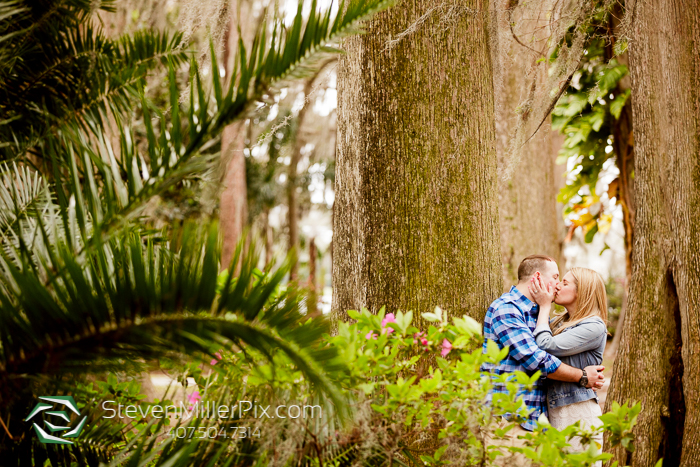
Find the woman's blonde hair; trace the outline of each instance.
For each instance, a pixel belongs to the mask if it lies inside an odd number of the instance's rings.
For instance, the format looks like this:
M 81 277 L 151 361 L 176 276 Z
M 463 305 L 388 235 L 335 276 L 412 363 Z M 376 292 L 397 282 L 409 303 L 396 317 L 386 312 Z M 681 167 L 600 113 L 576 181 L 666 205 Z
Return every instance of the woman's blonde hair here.
M 551 325 L 554 336 L 590 317 L 595 316 L 600 317 L 607 326 L 607 300 L 605 284 L 600 274 L 590 269 L 584 268 L 576 267 L 569 270 L 574 278 L 574 282 L 577 292 L 577 307 L 576 311 L 572 313 L 566 312 L 555 317 Z

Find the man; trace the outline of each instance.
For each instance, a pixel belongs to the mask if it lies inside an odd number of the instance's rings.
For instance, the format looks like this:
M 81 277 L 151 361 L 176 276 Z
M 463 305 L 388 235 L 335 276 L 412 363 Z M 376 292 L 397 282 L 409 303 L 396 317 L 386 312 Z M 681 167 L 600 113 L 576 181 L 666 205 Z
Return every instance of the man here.
M 535 429 L 539 415 L 547 413 L 545 377 L 556 380 L 578 383 L 583 387 L 597 389 L 601 388 L 605 380 L 602 372 L 604 367 L 595 365 L 587 367 L 583 370 L 564 364 L 557 358 L 540 349 L 537 345 L 533 333 L 537 320 L 539 309 L 529 292 L 528 287 L 531 277 L 539 273 L 544 283 L 556 287 L 559 281 L 559 272 L 555 259 L 544 255 L 532 255 L 523 259 L 518 269 L 518 284 L 493 302 L 487 312 L 484 322 L 484 339 L 483 348 L 486 352 L 488 339 L 495 341 L 501 349 L 507 346 L 509 350 L 507 357 L 497 364 L 484 364 L 481 370 L 496 374 L 501 374 L 522 371 L 530 375 L 540 370 L 542 377 L 535 384 L 532 390 L 522 389 L 518 392 L 530 412 L 524 423 L 508 432 L 509 439 L 505 442 L 499 441 L 499 445 L 523 446 L 522 441 L 517 437 Z M 509 463 L 503 465 L 530 465 L 520 455 L 519 459 L 511 458 L 500 458 Z M 508 392 L 504 387 L 494 386 L 491 393 Z

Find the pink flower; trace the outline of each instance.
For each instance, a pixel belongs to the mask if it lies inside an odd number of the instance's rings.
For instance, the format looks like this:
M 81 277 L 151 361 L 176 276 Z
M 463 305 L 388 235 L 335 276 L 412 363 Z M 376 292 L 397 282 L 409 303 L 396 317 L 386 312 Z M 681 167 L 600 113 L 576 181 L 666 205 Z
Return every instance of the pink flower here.
M 187 410 L 190 411 L 193 409 L 195 403 L 196 403 L 201 400 L 201 396 L 198 390 L 196 390 L 189 396 L 188 397 L 188 401 L 190 405 Z
M 374 331 L 369 331 L 365 338 L 369 340 L 370 339 L 377 339 L 377 335 L 372 332 Z
M 193 403 L 198 402 L 200 399 L 201 401 L 201 396 L 198 390 L 195 390 L 188 398 L 188 402 Z
M 381 324 L 382 328 L 386 328 L 385 329 L 388 334 L 390 334 L 395 331 L 394 330 L 393 328 L 387 326 L 388 323 L 395 323 L 395 315 L 392 313 L 388 313 L 382 321 Z
M 211 360 L 210 365 L 213 366 L 217 364 L 222 358 L 221 354 L 219 352 L 215 352 L 214 354 L 216 358 Z
M 421 345 L 426 346 L 428 345 L 428 340 L 424 336 L 424 332 L 419 332 L 414 334 L 414 339 L 412 343 L 417 344 L 419 341 Z
M 452 349 L 452 345 L 447 339 L 443 339 L 442 347 L 441 356 L 444 357 L 448 354 L 449 354 Z

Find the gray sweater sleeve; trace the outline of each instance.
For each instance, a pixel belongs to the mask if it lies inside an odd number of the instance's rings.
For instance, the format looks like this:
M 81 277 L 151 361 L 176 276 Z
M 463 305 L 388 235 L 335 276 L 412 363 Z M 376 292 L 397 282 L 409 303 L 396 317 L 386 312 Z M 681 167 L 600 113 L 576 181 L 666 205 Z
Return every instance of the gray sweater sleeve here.
M 593 318 L 582 321 L 578 326 L 568 329 L 553 337 L 549 324 L 539 326 L 535 329 L 534 334 L 538 347 L 552 355 L 558 357 L 564 357 L 595 349 L 600 345 L 601 336 L 605 335 L 607 330 L 605 325 L 601 319 L 597 318 Z

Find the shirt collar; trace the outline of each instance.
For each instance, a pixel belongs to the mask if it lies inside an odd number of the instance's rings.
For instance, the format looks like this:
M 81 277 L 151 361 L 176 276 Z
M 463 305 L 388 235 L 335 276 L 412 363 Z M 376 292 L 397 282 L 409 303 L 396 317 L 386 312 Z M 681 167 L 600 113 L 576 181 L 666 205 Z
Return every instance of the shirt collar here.
M 510 297 L 505 302 L 510 302 L 515 304 L 525 312 L 529 312 L 533 310 L 537 305 L 520 292 L 515 286 L 511 286 L 509 293 Z

